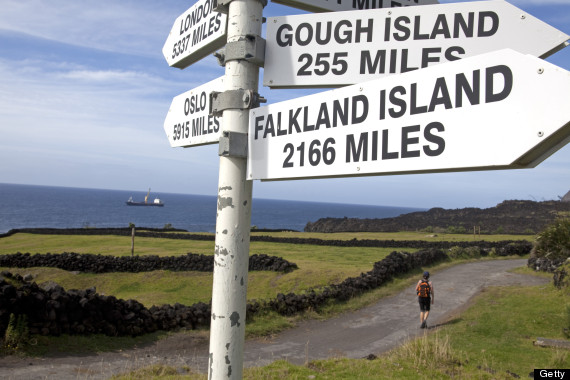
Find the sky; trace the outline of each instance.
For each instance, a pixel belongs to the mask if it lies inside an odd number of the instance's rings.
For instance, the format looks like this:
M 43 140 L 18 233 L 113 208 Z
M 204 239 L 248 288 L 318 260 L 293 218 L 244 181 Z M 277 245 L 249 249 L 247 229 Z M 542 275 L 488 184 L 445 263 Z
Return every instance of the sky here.
M 183 70 L 169 67 L 161 51 L 175 19 L 193 5 L 193 1 L 171 0 L 158 1 L 148 0 L 0 0 L 0 183 L 23 184 L 143 191 L 150 187 L 157 194 L 171 193 L 217 195 L 219 158 L 217 145 L 171 149 L 162 126 L 173 97 L 223 75 L 224 70 L 212 55 Z M 506 199 L 543 200 L 557 199 L 570 190 L 570 143 L 532 169 L 430 174 L 265 182 L 254 181 L 253 198 L 279 199 L 426 208 L 492 207 Z M 511 0 L 511 4 L 570 35 L 570 0 Z M 259 91 L 270 103 L 294 98 L 311 92 L 304 90 L 273 90 L 260 86 Z M 295 9 L 270 2 L 263 12 L 266 17 L 305 13 Z M 570 46 L 548 58 L 550 62 L 570 71 Z

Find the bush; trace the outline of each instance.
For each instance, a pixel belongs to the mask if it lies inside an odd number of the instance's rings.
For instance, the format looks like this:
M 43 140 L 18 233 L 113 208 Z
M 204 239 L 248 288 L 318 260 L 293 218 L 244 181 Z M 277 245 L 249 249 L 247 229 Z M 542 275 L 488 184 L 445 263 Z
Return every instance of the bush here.
M 29 333 L 26 315 L 18 315 L 17 317 L 11 312 L 9 319 L 8 327 L 5 333 L 4 344 L 5 348 L 13 350 L 17 350 L 23 348 L 24 345 L 28 343 L 29 337 Z
M 467 232 L 466 228 L 463 226 L 448 226 L 446 230 L 447 233 L 452 234 L 466 234 Z
M 568 218 L 556 220 L 553 224 L 549 225 L 545 230 L 538 234 L 531 253 L 533 257 L 544 258 L 555 261 L 565 261 L 570 255 L 570 219 Z
M 464 259 L 479 258 L 481 255 L 481 251 L 479 247 L 463 247 L 455 246 L 450 248 L 448 252 L 448 256 L 453 259 Z

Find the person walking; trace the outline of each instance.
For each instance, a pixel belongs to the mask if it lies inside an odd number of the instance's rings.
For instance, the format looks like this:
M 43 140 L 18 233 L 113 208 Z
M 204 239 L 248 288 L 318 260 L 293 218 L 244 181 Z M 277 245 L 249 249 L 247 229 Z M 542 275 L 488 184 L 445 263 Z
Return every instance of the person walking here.
M 418 300 L 420 308 L 420 317 L 421 323 L 420 328 L 427 328 L 427 319 L 429 315 L 431 305 L 434 304 L 434 299 L 435 297 L 433 284 L 429 279 L 430 275 L 428 271 L 423 272 L 423 278 L 419 280 L 416 286 L 416 292 L 418 296 Z

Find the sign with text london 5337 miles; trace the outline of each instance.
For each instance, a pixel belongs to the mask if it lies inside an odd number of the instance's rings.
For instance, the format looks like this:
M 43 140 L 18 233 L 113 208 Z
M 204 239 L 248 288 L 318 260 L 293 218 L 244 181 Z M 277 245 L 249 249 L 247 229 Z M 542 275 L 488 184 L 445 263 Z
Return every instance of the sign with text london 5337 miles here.
M 504 1 L 478 1 L 471 2 L 384 9 L 297 15 L 267 18 L 267 36 L 263 85 L 275 88 L 302 87 L 335 87 L 357 83 L 392 74 L 404 73 L 412 70 L 506 48 L 543 58 L 564 47 L 569 36 Z
M 226 41 L 227 21 L 227 17 L 224 13 L 219 13 L 213 10 L 215 0 L 199 0 L 185 12 L 175 20 L 171 30 L 162 50 L 164 57 L 170 66 L 183 69 L 207 56 L 225 45 Z
M 248 179 L 269 180 L 440 172 L 533 167 L 570 141 L 570 72 L 535 57 L 506 49 L 399 75 L 379 79 L 250 110 Z

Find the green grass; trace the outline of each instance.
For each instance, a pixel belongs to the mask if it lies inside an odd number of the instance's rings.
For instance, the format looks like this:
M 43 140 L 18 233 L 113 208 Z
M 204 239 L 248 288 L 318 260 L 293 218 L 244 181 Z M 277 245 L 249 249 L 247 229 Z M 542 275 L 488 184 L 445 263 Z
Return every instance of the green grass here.
M 536 235 L 478 235 L 468 234 L 430 233 L 418 231 L 394 232 L 351 232 L 329 233 L 282 232 L 276 232 L 266 233 L 252 231 L 251 236 L 261 236 L 268 235 L 276 237 L 303 238 L 313 238 L 327 240 L 351 240 L 355 238 L 361 240 L 367 239 L 376 240 L 414 240 L 437 241 L 481 241 L 526 240 L 533 241 Z
M 252 242 L 250 252 L 279 256 L 298 264 L 300 269 L 288 274 L 265 272 L 250 272 L 248 282 L 248 299 L 266 299 L 275 297 L 278 292 L 301 292 L 307 289 L 340 282 L 346 278 L 371 270 L 373 263 L 382 259 L 394 249 L 334 247 L 256 242 Z M 32 273 L 38 283 L 49 280 L 57 282 L 67 289 L 82 289 L 95 286 L 98 292 L 124 299 L 133 298 L 147 306 L 178 302 L 188 305 L 198 302 L 208 302 L 211 297 L 212 273 L 158 271 L 143 273 L 115 273 L 101 274 L 73 273 L 54 268 L 0 268 L 21 274 Z M 57 236 L 49 235 L 17 234 L 0 240 L 0 254 L 20 252 L 42 253 L 75 252 L 121 255 L 130 255 L 130 237 L 102 236 Z M 317 312 L 311 310 L 301 315 L 286 317 L 271 312 L 257 317 L 246 325 L 247 336 L 267 335 L 290 327 L 303 318 L 326 318 L 339 313 L 358 309 L 374 302 L 383 297 L 394 294 L 416 281 L 419 270 L 393 280 L 387 285 L 344 303 L 326 305 Z M 38 337 L 38 342 L 28 354 L 39 355 L 46 352 L 53 353 L 56 346 L 61 351 L 75 352 L 75 342 L 81 346 L 84 352 L 93 352 L 114 350 L 118 347 L 131 348 L 137 341 L 97 336 L 78 339 L 66 337 Z M 150 254 L 162 256 L 179 255 L 187 252 L 213 254 L 214 243 L 201 241 L 143 238 L 135 238 L 135 254 Z M 270 367 L 275 373 L 288 372 L 295 378 L 297 372 L 302 375 L 327 372 L 323 369 L 302 367 L 298 368 L 279 362 Z M 342 234 L 342 239 L 364 238 L 413 240 L 413 236 L 421 240 L 419 233 L 401 233 L 388 235 L 352 234 Z M 341 360 L 326 365 L 341 373 L 352 374 L 359 361 L 352 361 L 348 364 Z M 141 339 L 146 342 L 161 339 L 161 334 L 152 334 Z M 447 262 L 426 269 L 434 271 L 454 264 Z M 309 234 L 319 238 L 329 237 L 338 239 L 337 234 Z M 266 374 L 251 378 L 274 378 Z M 307 237 L 301 233 L 296 233 L 296 237 Z M 464 240 L 473 239 L 468 235 L 464 235 Z M 367 366 L 375 362 L 362 361 Z M 369 370 L 373 373 L 377 369 L 373 366 Z M 203 334 L 199 331 L 188 334 Z M 399 249 L 412 252 L 412 249 Z M 458 238 L 462 235 L 451 235 Z M 511 236 L 507 239 L 519 238 Z
M 18 252 L 43 253 L 56 253 L 69 252 L 103 254 L 111 254 L 119 256 L 127 256 L 131 254 L 131 237 L 126 236 L 68 235 L 43 235 L 19 233 L 8 237 L 0 239 L 0 254 L 9 254 Z M 491 241 L 514 240 L 534 240 L 534 235 L 480 235 L 475 236 L 468 234 L 448 234 L 444 233 L 430 234 L 422 232 L 374 233 L 334 233 L 330 234 L 318 233 L 286 232 L 274 232 L 268 233 L 252 232 L 251 236 L 265 236 L 303 238 L 314 238 L 326 240 L 350 240 L 354 239 L 397 240 L 455 241 L 469 241 L 478 240 Z M 214 254 L 214 241 L 162 239 L 135 237 L 135 255 L 177 255 L 189 252 L 201 254 Z M 288 244 L 252 242 L 252 254 L 257 250 L 271 248 L 276 244 L 280 246 L 288 246 Z M 319 247 L 329 253 L 331 247 Z
M 317 379 L 345 380 L 360 379 L 366 380 L 387 379 L 498 379 L 527 378 L 535 368 L 548 368 L 555 369 L 570 368 L 570 351 L 537 347 L 532 342 L 538 337 L 565 339 L 562 330 L 566 322 L 565 306 L 570 302 L 569 296 L 550 285 L 520 288 L 516 287 L 490 287 L 474 299 L 471 307 L 459 315 L 454 316 L 443 327 L 408 342 L 374 360 L 337 358 L 310 362 L 307 366 L 297 366 L 284 361 L 277 361 L 265 367 L 244 369 L 244 379 L 307 379 L 313 376 Z M 169 375 L 147 378 L 174 379 L 207 379 L 205 374 L 174 375 L 174 369 L 160 368 L 163 373 L 169 371 Z M 151 368 L 133 372 L 127 375 L 114 377 L 121 380 L 145 377 L 157 368 Z
M 0 239 L 0 254 L 9 254 L 18 252 L 27 253 L 58 253 L 69 252 L 124 256 L 131 256 L 131 237 L 124 236 L 90 235 L 45 235 L 18 233 L 8 237 Z M 214 241 L 194 241 L 171 239 L 159 239 L 139 237 L 135 237 L 135 255 L 156 255 L 160 256 L 181 255 L 190 252 L 200 254 L 214 254 Z
M 302 292 L 308 289 L 341 282 L 346 278 L 371 270 L 374 262 L 380 261 L 394 249 L 374 248 L 327 247 L 308 245 L 252 242 L 250 246 L 250 254 L 261 253 L 281 257 L 297 264 L 299 269 L 287 274 L 265 271 L 251 271 L 248 276 L 248 299 L 264 299 L 273 298 L 279 293 Z M 178 303 L 189 305 L 199 302 L 210 302 L 212 290 L 212 274 L 203 272 L 189 272 L 157 271 L 142 273 L 114 273 L 96 274 L 82 273 L 78 274 L 54 268 L 0 268 L 23 275 L 29 273 L 33 274 L 36 282 L 55 281 L 66 289 L 82 289 L 95 286 L 98 292 L 124 299 L 132 298 L 147 306 Z M 130 238 L 111 236 L 76 236 L 17 234 L 0 240 L 0 255 L 18 252 L 43 253 L 54 253 L 71 252 L 113 255 L 130 255 Z M 136 238 L 135 249 L 137 255 L 150 254 L 162 256 L 181 255 L 187 252 L 213 254 L 214 243 L 201 241 L 145 238 Z

